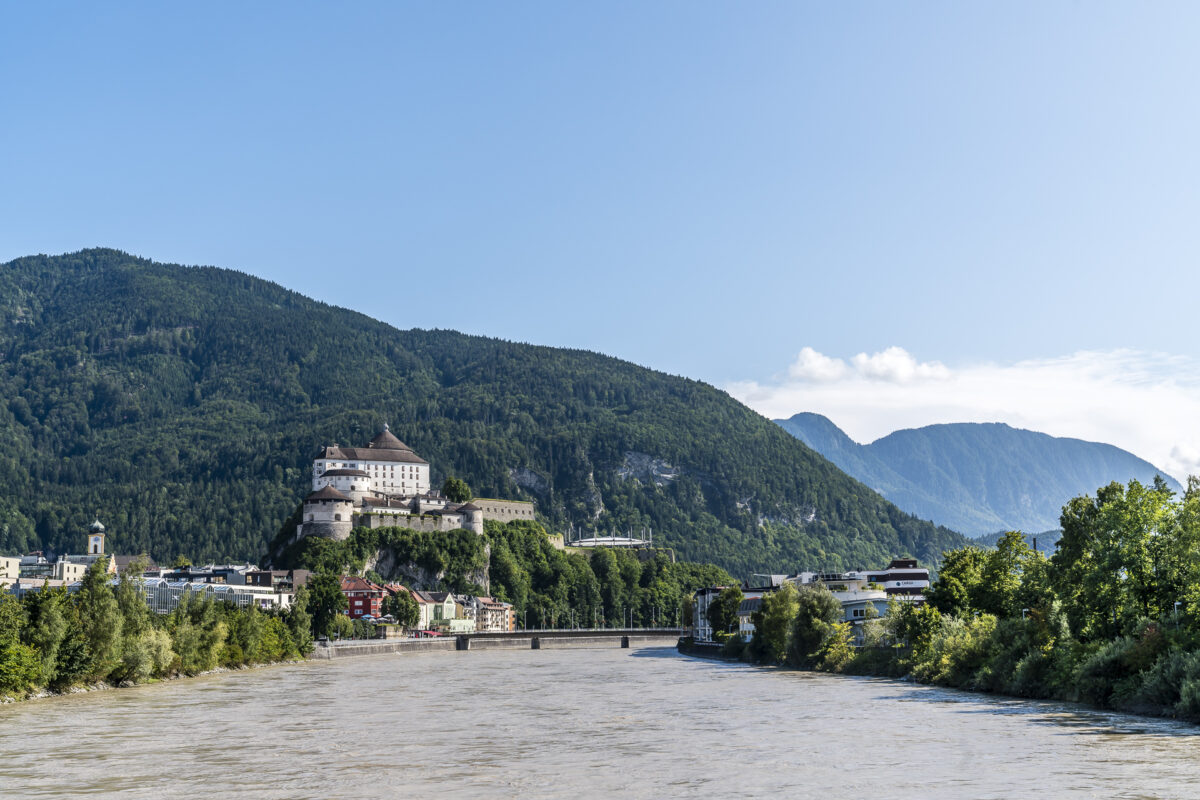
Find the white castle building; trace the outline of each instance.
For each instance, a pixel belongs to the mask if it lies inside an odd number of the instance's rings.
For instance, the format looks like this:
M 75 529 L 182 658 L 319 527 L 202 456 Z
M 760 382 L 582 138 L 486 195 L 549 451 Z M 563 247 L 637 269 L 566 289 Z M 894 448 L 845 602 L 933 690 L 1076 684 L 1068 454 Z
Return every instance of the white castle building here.
M 296 537 L 316 535 L 341 540 L 347 538 L 354 527 L 383 527 L 396 526 L 428 531 L 443 531 L 464 528 L 482 535 L 485 518 L 504 522 L 517 519 L 534 519 L 534 504 L 526 501 L 479 499 L 463 504 L 454 503 L 430 488 L 430 465 L 396 437 L 386 426 L 363 448 L 341 447 L 336 444 L 324 448 L 313 462 L 312 492 L 305 498 L 302 519 Z

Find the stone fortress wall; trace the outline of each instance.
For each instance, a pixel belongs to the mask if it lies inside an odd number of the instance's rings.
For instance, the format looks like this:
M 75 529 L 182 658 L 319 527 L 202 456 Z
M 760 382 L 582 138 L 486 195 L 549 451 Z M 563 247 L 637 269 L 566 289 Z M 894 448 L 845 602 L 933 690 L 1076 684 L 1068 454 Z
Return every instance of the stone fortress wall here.
M 504 500 L 485 498 L 475 498 L 471 502 L 483 511 L 484 520 L 493 520 L 506 523 L 512 521 L 522 519 L 531 521 L 535 519 L 535 508 L 534 503 L 527 501 Z

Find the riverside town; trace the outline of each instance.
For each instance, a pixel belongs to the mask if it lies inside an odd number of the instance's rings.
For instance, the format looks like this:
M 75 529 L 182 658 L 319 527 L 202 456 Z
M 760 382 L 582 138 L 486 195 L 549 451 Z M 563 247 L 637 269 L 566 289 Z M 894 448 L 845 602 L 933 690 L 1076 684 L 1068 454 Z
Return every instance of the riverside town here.
M 930 574 L 912 559 L 895 559 L 884 570 L 759 576 L 761 586 L 701 585 L 697 580 L 723 571 L 678 563 L 671 551 L 651 547 L 649 539 L 613 535 L 570 540 L 548 535 L 536 522 L 533 502 L 472 497 L 464 482 L 449 478 L 440 491 L 430 487 L 430 466 L 386 426 L 363 447 L 324 446 L 312 463 L 311 489 L 297 511 L 294 526 L 278 536 L 268 562 L 294 562 L 285 567 L 239 563 L 195 565 L 182 558 L 161 566 L 148 554 L 110 554 L 107 527 L 96 519 L 81 538 L 82 554 L 33 552 L 0 558 L 0 586 L 25 610 L 27 671 L 11 671 L 4 690 L 18 695 L 41 687 L 61 690 L 95 679 L 123 683 L 309 655 L 332 657 L 338 653 L 399 652 L 417 647 L 426 652 L 439 638 L 459 649 L 470 649 L 469 635 L 494 635 L 475 640 L 475 647 L 593 646 L 606 640 L 620 646 L 656 638 L 673 642 L 682 634 L 692 652 L 752 640 L 764 600 L 783 587 L 823 588 L 837 604 L 855 646 L 863 645 L 863 623 L 886 615 L 890 602 L 922 605 Z M 556 609 L 520 592 L 521 580 L 511 582 L 507 562 L 473 561 L 476 571 L 464 570 L 444 556 L 490 538 L 487 548 L 502 549 L 511 537 L 525 537 L 508 551 L 532 548 L 567 565 L 588 566 L 596 584 L 594 602 L 584 594 Z M 80 665 L 58 664 L 70 633 L 57 625 L 60 640 L 39 648 L 42 635 L 31 633 L 56 618 L 77 619 L 81 642 L 97 646 Z M 125 631 L 122 638 L 102 636 L 91 615 L 111 615 L 107 623 Z M 344 553 L 365 545 L 374 552 L 360 565 Z M 632 588 L 617 561 L 640 575 Z M 739 595 L 734 609 L 721 611 L 733 591 Z M 408 585 L 380 574 L 408 574 Z M 622 601 L 613 580 L 631 590 Z M 117 599 L 115 610 L 103 597 L 108 591 Z M 38 668 L 49 652 L 54 667 Z M 414 554 L 413 536 L 427 552 Z M 487 593 L 494 580 L 502 598 Z M 189 638 L 199 633 L 203 648 Z
M 0 247 L 0 800 L 72 796 L 137 800 L 196 793 L 228 800 L 399 797 L 546 800 L 840 797 L 1196 800 L 1200 775 L 1200 338 L 1193 335 L 1200 287 L 1199 3 L 527 3 L 112 3 L 7 3 L 0 19 L 4 159 Z
M 1200 716 L 1200 701 L 1187 664 L 1164 677 L 1157 672 L 1181 658 L 1195 628 L 1193 563 L 1158 560 L 1152 573 L 1140 569 L 1128 542 L 1146 541 L 1150 553 L 1174 536 L 1182 547 L 1200 547 L 1193 492 L 1177 501 L 1166 482 L 1113 484 L 1065 506 L 1056 553 L 1047 559 L 1036 538 L 1009 531 L 989 546 L 969 545 L 944 551 L 936 577 L 911 554 L 894 555 L 884 566 L 755 575 L 740 581 L 718 566 L 678 560 L 669 539 L 646 536 L 549 534 L 532 500 L 475 497 L 467 482 L 449 475 L 433 489 L 430 465 L 385 425 L 361 447 L 323 446 L 312 461 L 306 492 L 258 562 L 194 564 L 180 554 L 160 565 L 161 553 L 111 553 L 112 531 L 98 518 L 79 536 L 80 552 L 55 554 L 42 550 L 0 557 L 0 619 L 5 621 L 0 694 L 12 699 L 103 684 L 121 685 L 289 660 L 452 650 L 620 647 L 666 642 L 691 656 L 850 674 L 902 676 L 937 685 L 1077 700 L 1191 719 Z M 637 469 L 664 487 L 685 477 L 671 464 L 626 454 L 631 481 Z M 1109 663 L 1134 647 L 1156 647 L 1162 654 L 1121 678 L 1110 677 Z M 1118 585 L 1107 587 L 1096 565 L 1123 558 Z M 1114 531 L 1121 549 L 1106 557 L 1096 530 Z M 1175 520 L 1152 537 L 1141 520 Z

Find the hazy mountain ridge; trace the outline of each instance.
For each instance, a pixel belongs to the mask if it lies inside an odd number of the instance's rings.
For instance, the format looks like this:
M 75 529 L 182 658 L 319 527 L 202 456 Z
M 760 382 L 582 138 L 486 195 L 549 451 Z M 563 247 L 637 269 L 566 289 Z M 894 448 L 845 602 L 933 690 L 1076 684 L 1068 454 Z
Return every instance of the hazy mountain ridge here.
M 954 423 L 897 431 L 865 446 L 853 441 L 825 416 L 803 412 L 776 423 L 908 512 L 975 537 L 1006 530 L 1039 531 L 1057 529 L 1061 507 L 1073 497 L 1094 492 L 1111 481 L 1126 482 L 1133 478 L 1149 483 L 1160 474 L 1175 491 L 1182 491 L 1179 483 L 1148 462 L 1114 446 L 1013 428 L 1003 423 Z
M 1052 556 L 1062 535 L 1062 531 L 1058 529 L 1023 534 L 1027 545 L 1048 556 Z M 1005 530 L 989 534 L 973 538 L 972 542 L 978 546 L 990 548 L 995 548 L 1005 534 Z
M 152 263 L 111 249 L 19 259 L 2 266 L 0 279 L 0 551 L 78 549 L 80 531 L 97 515 L 109 526 L 111 548 L 165 558 L 181 551 L 196 559 L 258 557 L 308 488 L 311 460 L 320 445 L 364 443 L 387 421 L 394 433 L 432 463 L 435 484 L 449 473 L 465 478 L 480 496 L 531 498 L 549 522 L 609 530 L 653 528 L 656 541 L 686 557 L 720 564 L 740 573 L 872 564 L 904 552 L 928 559 L 963 539 L 904 513 L 775 426 L 714 387 L 589 352 L 519 344 L 447 331 L 400 330 L 236 271 Z

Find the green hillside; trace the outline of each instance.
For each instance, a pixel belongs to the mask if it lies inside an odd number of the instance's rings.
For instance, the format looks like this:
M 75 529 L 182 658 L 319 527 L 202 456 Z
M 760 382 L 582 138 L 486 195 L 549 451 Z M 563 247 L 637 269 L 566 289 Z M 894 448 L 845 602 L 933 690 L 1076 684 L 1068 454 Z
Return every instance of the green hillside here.
M 0 268 L 0 551 L 79 550 L 83 527 L 97 515 L 110 527 L 110 550 L 148 551 L 160 560 L 184 552 L 194 559 L 257 558 L 308 489 L 311 460 L 321 444 L 364 444 L 387 421 L 397 435 L 432 463 L 435 482 L 449 473 L 465 478 L 480 496 L 532 498 L 551 527 L 653 528 L 656 544 L 673 547 L 686 559 L 714 562 L 735 572 L 874 565 L 902 552 L 928 559 L 962 538 L 903 513 L 776 426 L 712 387 L 593 353 L 520 344 L 444 331 L 401 331 L 354 312 L 329 306 L 237 271 L 158 264 L 108 249 L 19 259 Z M 397 287 L 397 308 L 423 300 Z

